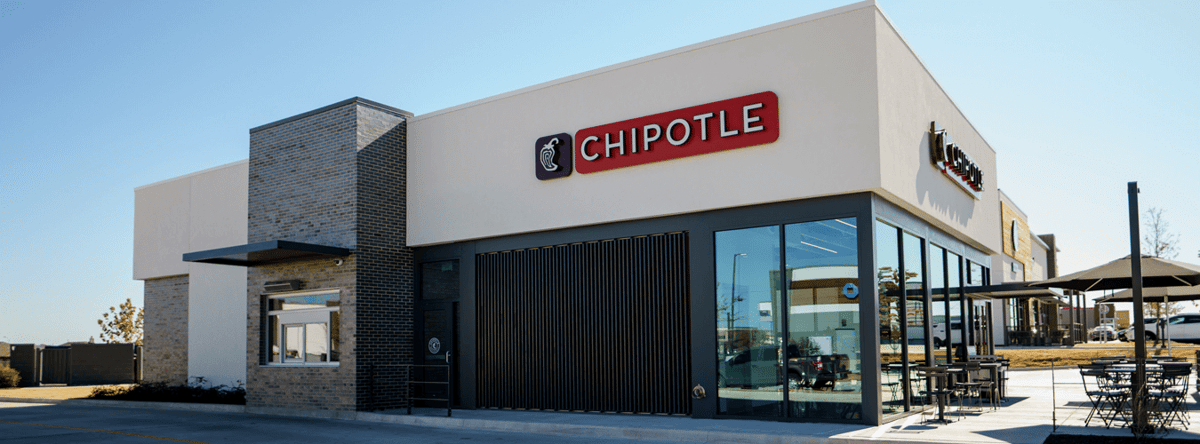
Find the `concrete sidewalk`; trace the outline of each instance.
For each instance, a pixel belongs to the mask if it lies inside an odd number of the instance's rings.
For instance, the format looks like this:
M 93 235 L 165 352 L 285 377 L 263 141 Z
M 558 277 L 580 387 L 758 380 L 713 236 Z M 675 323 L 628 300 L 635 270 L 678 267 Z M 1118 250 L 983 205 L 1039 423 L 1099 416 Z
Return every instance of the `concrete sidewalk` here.
M 455 410 L 452 417 L 445 417 L 445 410 L 425 409 L 410 416 L 403 411 L 367 412 L 349 412 L 334 416 L 339 419 L 443 428 L 527 433 L 549 435 L 687 442 L 796 443 L 871 443 L 892 442 L 903 443 L 924 442 L 947 443 L 1017 443 L 1042 444 L 1051 433 L 1079 435 L 1132 436 L 1129 430 L 1118 428 L 1106 429 L 1094 420 L 1091 427 L 1083 427 L 1083 420 L 1092 406 L 1084 393 L 1078 370 L 1074 367 L 1055 370 L 1012 371 L 1009 376 L 1009 401 L 996 411 L 986 409 L 981 413 L 950 414 L 956 421 L 950 424 L 923 424 L 918 414 L 878 427 L 846 424 L 802 423 L 744 420 L 721 420 L 643 415 L 566 413 L 497 410 Z M 249 413 L 284 415 L 288 413 L 246 409 L 239 406 L 211 406 L 214 412 L 240 411 Z M 114 401 L 58 400 L 52 402 L 72 405 L 116 405 Z M 1184 430 L 1174 430 L 1165 438 L 1200 440 L 1200 434 Z M 1199 410 L 1193 383 L 1192 396 L 1188 401 L 1189 411 Z M 155 403 L 125 403 L 127 407 L 153 408 Z M 205 407 L 190 405 L 184 408 L 194 411 L 204 411 Z M 176 408 L 159 404 L 160 408 Z

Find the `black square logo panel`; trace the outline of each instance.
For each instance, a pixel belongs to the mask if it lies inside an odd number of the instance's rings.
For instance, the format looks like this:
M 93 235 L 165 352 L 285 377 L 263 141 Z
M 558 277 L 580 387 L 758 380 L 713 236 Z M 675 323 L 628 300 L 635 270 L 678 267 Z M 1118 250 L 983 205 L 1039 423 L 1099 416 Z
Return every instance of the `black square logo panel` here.
M 535 143 L 535 167 L 536 177 L 540 180 L 547 180 L 569 176 L 572 171 L 572 137 L 564 132 L 554 135 L 538 138 Z

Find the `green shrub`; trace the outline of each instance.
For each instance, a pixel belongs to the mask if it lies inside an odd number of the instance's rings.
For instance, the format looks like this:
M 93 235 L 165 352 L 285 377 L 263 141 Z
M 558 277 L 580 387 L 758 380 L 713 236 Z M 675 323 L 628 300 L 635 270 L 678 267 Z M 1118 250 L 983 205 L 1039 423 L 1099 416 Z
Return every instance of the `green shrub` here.
M 139 383 L 131 386 L 105 386 L 95 388 L 88 398 L 96 399 L 167 402 L 202 403 L 245 405 L 245 391 L 243 386 L 230 387 L 223 385 L 204 388 L 202 384 L 174 385 L 169 385 L 164 382 Z
M 0 367 L 0 388 L 17 387 L 20 381 L 20 376 L 17 370 L 7 367 Z

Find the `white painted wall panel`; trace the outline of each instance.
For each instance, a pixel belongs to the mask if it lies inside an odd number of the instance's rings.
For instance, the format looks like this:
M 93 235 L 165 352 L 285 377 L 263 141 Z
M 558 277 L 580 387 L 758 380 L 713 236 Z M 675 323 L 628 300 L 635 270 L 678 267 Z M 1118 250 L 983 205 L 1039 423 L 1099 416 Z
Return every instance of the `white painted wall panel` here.
M 247 268 L 243 267 L 203 264 L 192 264 L 190 268 L 188 308 L 188 377 L 203 377 L 210 384 L 235 386 L 237 381 L 246 382 L 246 345 L 247 335 L 246 290 Z
M 135 190 L 135 204 L 133 274 L 134 279 L 146 279 L 187 274 L 187 264 L 181 260 L 182 252 L 188 248 L 189 240 L 190 210 L 189 196 L 190 192 L 190 180 L 174 180 Z
M 245 244 L 247 237 L 248 175 L 248 161 L 243 160 L 137 188 L 135 192 L 135 218 L 133 278 L 140 280 L 188 274 L 188 264 L 182 261 L 183 253 Z
M 875 5 L 860 4 L 636 60 L 416 118 L 409 125 L 408 190 L 408 245 L 416 246 L 678 214 L 874 189 L 880 187 L 874 56 Z M 777 143 L 585 175 L 577 174 L 551 181 L 537 181 L 533 169 L 534 142 L 538 137 L 581 129 L 770 90 L 779 97 L 780 135 Z
M 191 177 L 191 203 L 189 251 L 200 251 L 244 244 L 247 242 L 248 186 L 248 162 L 245 162 Z
M 879 139 L 883 193 L 886 198 L 943 230 L 990 254 L 1000 250 L 999 211 L 995 152 L 941 88 L 882 13 L 877 13 L 876 30 L 879 59 Z M 974 199 L 932 165 L 929 150 L 929 125 L 936 120 L 983 170 L 985 184 L 981 200 Z

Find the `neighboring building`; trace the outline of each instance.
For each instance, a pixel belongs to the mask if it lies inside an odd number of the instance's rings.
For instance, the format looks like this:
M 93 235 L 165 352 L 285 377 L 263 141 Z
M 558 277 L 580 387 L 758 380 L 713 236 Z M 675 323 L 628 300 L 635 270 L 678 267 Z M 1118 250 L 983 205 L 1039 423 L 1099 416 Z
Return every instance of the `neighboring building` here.
M 1060 250 L 1054 244 L 1054 235 L 1036 235 L 1030 230 L 1027 216 L 1006 194 L 1000 191 L 1000 205 L 1002 244 L 1003 252 L 992 257 L 994 277 L 998 277 L 997 283 L 1016 283 L 1036 281 L 1057 277 L 1057 254 Z M 1004 298 L 1001 304 L 993 304 L 992 313 L 995 319 L 1003 321 L 992 323 L 993 335 L 1002 344 L 1025 345 L 1057 343 L 1064 339 L 1059 318 L 1060 308 L 1071 306 L 1054 296 Z
M 985 328 L 962 328 L 994 316 L 996 303 L 964 297 L 974 287 L 1043 275 L 1052 268 L 1051 249 L 1022 230 L 1012 252 L 997 228 L 1011 203 L 997 190 L 996 153 L 956 107 L 873 2 L 864 2 L 580 74 L 420 116 L 357 97 L 250 130 L 249 160 L 138 188 L 134 278 L 146 281 L 146 379 L 245 380 L 248 411 L 324 414 L 403 407 L 406 378 L 443 378 L 434 371 L 410 373 L 410 364 L 451 365 L 456 407 L 642 413 L 877 424 L 922 409 L 920 394 L 883 390 L 884 364 L 915 365 L 902 350 L 920 346 L 931 361 L 936 351 L 923 342 L 948 320 L 958 338 L 980 352 L 993 346 Z M 444 391 L 425 391 L 419 397 L 447 396 Z

